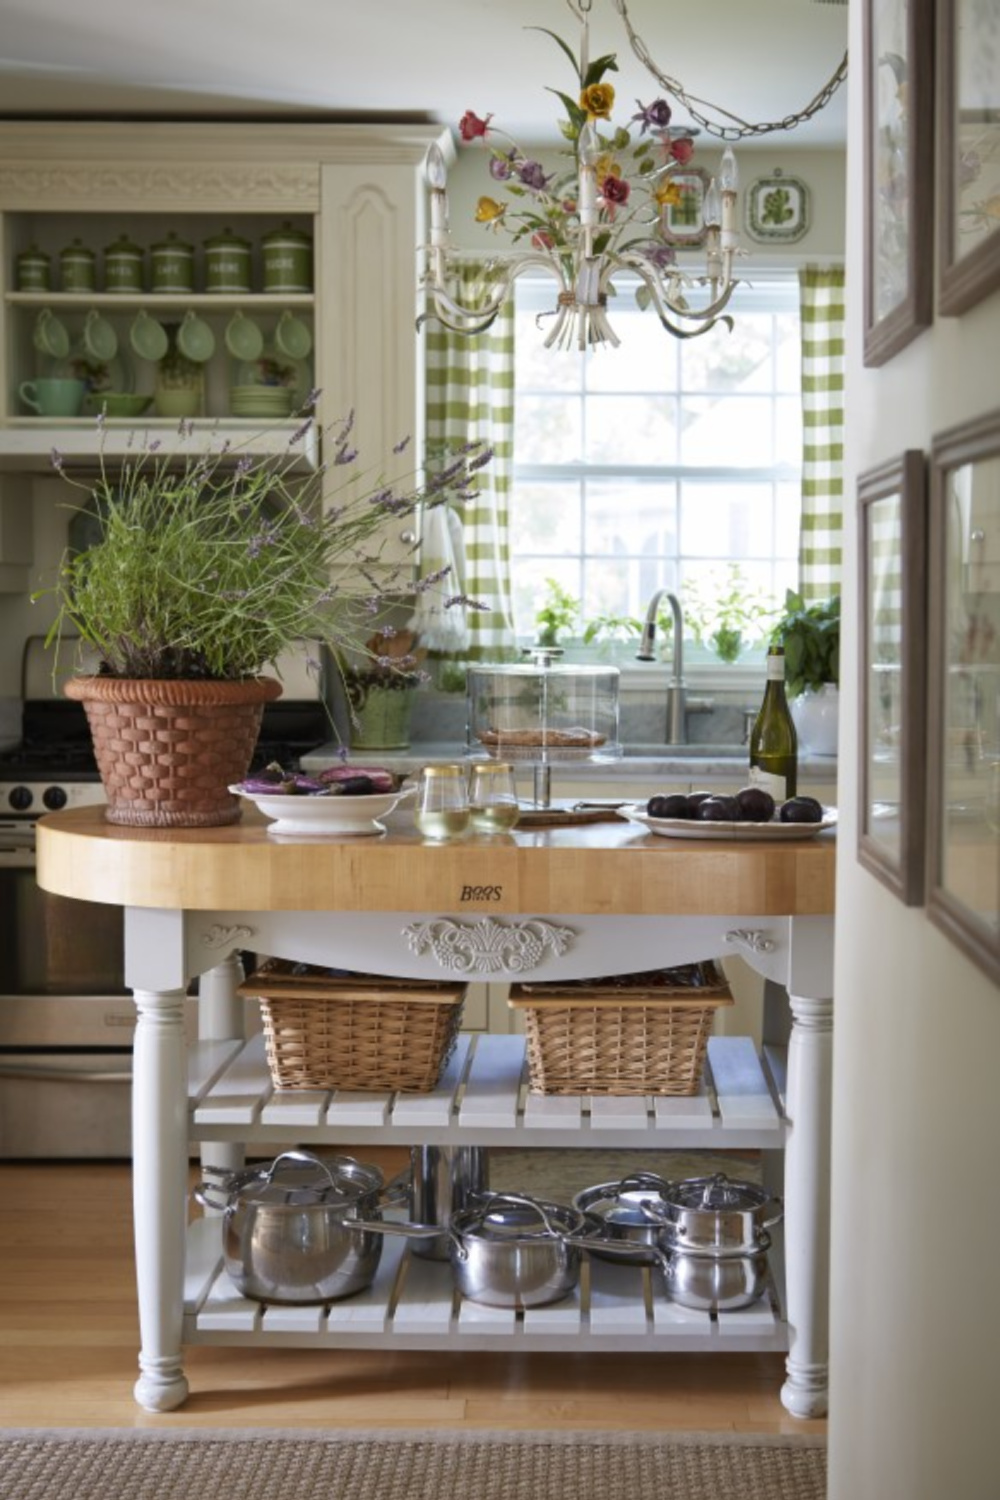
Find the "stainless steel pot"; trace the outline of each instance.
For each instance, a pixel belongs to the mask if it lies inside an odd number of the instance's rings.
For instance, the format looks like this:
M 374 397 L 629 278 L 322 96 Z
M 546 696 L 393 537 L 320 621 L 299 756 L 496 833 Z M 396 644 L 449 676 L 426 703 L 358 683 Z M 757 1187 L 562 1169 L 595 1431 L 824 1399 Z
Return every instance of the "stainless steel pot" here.
M 424 1145 L 412 1147 L 409 1192 L 410 1217 L 422 1225 L 440 1225 L 442 1232 L 435 1238 L 421 1239 L 413 1244 L 413 1253 L 418 1256 L 438 1260 L 449 1260 L 451 1252 L 451 1239 L 447 1229 L 453 1215 L 474 1206 L 488 1189 L 488 1151 L 481 1147 Z
M 554 1303 L 570 1295 L 578 1283 L 583 1249 L 591 1247 L 600 1227 L 577 1209 L 514 1194 L 488 1194 L 479 1204 L 452 1215 L 450 1226 L 452 1271 L 460 1293 L 471 1300 L 497 1307 L 523 1309 Z
M 765 1233 L 760 1236 L 753 1252 L 744 1254 L 701 1254 L 679 1249 L 669 1253 L 662 1264 L 667 1298 L 688 1308 L 711 1312 L 734 1311 L 752 1304 L 762 1296 L 767 1286 L 770 1236 Z
M 238 1291 L 247 1298 L 272 1303 L 314 1304 L 343 1299 L 371 1285 L 381 1257 L 384 1234 L 429 1237 L 440 1233 L 436 1227 L 384 1222 L 379 1209 L 384 1179 L 378 1169 L 347 1157 L 319 1158 L 305 1151 L 288 1151 L 264 1166 L 233 1172 L 205 1168 L 219 1180 L 199 1182 L 192 1195 L 204 1207 L 223 1212 L 223 1246 L 226 1271 Z
M 669 1251 L 676 1249 L 709 1253 L 754 1254 L 764 1234 L 781 1220 L 783 1212 L 782 1202 L 757 1184 L 728 1178 L 724 1172 L 707 1177 L 687 1179 L 672 1184 L 657 1198 L 651 1197 L 644 1202 L 643 1210 L 652 1221 L 662 1227 L 661 1245 Z
M 599 1221 L 602 1240 L 630 1244 L 651 1249 L 659 1245 L 661 1232 L 658 1223 L 653 1221 L 643 1207 L 644 1202 L 662 1205 L 664 1196 L 671 1184 L 655 1173 L 635 1172 L 617 1181 L 593 1185 L 577 1193 L 572 1201 L 575 1209 Z M 591 1252 L 601 1258 L 616 1260 L 621 1257 L 605 1254 L 596 1243 Z

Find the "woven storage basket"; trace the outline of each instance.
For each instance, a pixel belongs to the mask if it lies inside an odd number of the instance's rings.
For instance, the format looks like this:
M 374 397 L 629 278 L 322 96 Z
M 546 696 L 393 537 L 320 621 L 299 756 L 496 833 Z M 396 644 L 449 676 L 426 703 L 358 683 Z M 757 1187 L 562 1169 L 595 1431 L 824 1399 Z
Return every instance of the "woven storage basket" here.
M 426 1092 L 434 1088 L 453 1049 L 459 1029 L 466 985 L 395 979 L 359 974 L 345 974 L 274 959 L 265 961 L 240 987 L 240 993 L 257 997 L 261 1004 L 267 1057 L 272 1080 L 278 1089 L 293 1089 Z
M 716 1009 L 733 1003 L 731 992 L 720 970 L 712 961 L 615 977 L 558 984 L 513 985 L 508 1004 L 525 1014 L 531 1092 L 540 1094 L 661 1095 L 691 1095 L 698 1090 Z
M 281 696 L 281 683 L 266 677 L 238 681 L 134 679 L 95 676 L 68 679 L 64 689 L 66 696 L 84 704 L 107 802 L 106 818 L 112 823 L 139 827 L 196 827 L 228 825 L 240 819 L 240 803 L 228 787 L 246 776 L 258 735 L 265 703 Z

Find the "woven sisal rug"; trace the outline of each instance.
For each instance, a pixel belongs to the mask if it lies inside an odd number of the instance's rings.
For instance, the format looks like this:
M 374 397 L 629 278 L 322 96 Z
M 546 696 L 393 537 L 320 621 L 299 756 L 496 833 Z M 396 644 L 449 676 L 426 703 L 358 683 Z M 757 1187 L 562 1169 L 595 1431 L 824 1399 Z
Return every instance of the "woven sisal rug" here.
M 771 1437 L 704 1433 L 657 1437 L 646 1434 L 471 1432 L 423 1435 L 382 1430 L 236 1432 L 175 1430 L 163 1433 L 99 1430 L 10 1431 L 0 1434 L 0 1495 L 6 1500 L 286 1500 L 546 1500 L 825 1500 L 826 1453 L 824 1440 L 805 1436 Z

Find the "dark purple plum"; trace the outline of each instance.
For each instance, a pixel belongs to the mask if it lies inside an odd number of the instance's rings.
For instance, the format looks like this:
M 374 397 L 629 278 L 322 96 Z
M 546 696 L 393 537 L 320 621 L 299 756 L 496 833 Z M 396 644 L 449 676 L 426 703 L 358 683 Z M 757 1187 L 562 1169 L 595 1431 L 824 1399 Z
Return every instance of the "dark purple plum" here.
M 822 805 L 814 798 L 807 796 L 796 796 L 786 801 L 780 806 L 778 814 L 779 821 L 786 823 L 817 823 L 822 821 L 823 815 Z
M 698 815 L 698 811 L 702 803 L 715 794 L 702 790 L 698 790 L 687 794 L 686 799 L 690 811 L 689 816 L 696 818 Z
M 665 795 L 656 795 L 650 798 L 647 804 L 647 814 L 652 817 L 661 818 L 689 819 L 693 816 L 686 794 L 669 794 Z
M 773 817 L 775 809 L 775 801 L 771 794 L 761 787 L 747 786 L 737 792 L 736 799 L 739 809 L 739 820 L 750 822 L 769 822 Z
M 711 795 L 699 803 L 697 818 L 704 821 L 724 821 L 735 822 L 739 820 L 739 806 L 735 797 L 727 795 Z

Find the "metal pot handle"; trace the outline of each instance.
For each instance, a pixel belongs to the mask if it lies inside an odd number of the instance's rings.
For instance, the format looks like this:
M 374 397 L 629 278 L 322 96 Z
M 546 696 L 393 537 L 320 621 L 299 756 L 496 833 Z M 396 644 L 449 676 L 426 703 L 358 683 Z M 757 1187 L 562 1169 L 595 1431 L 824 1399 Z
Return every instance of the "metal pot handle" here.
M 761 1228 L 766 1231 L 772 1228 L 783 1220 L 784 1213 L 784 1199 L 780 1196 L 775 1194 L 770 1201 L 776 1206 L 777 1210 L 776 1214 L 772 1217 L 763 1221 Z
M 351 1218 L 344 1218 L 338 1221 L 338 1228 L 379 1233 L 384 1235 L 420 1239 L 435 1238 L 446 1232 L 440 1225 L 429 1225 L 379 1220 L 374 1221 Z
M 672 1185 L 669 1181 L 658 1174 L 644 1171 L 639 1171 L 626 1175 L 617 1185 L 614 1193 L 614 1197 L 620 1197 L 623 1192 L 636 1188 L 655 1189 L 660 1191 L 669 1190 Z
M 652 1200 L 644 1199 L 639 1202 L 638 1207 L 647 1219 L 661 1227 L 667 1227 L 671 1221 L 662 1204 L 657 1204 Z
M 409 1168 L 404 1168 L 385 1184 L 380 1195 L 380 1202 L 391 1206 L 403 1203 L 409 1203 L 412 1198 L 412 1176 Z
M 221 1182 L 210 1182 L 202 1181 L 195 1186 L 192 1191 L 192 1197 L 200 1206 L 215 1211 L 228 1211 L 231 1206 L 231 1199 L 230 1195 Z M 222 1169 L 214 1169 L 207 1166 L 203 1169 L 207 1172 L 213 1170 L 227 1176 L 233 1174 L 222 1172 Z M 217 1200 L 214 1194 L 224 1194 L 221 1200 Z
M 271 1185 L 276 1170 L 281 1163 L 288 1162 L 313 1165 L 321 1169 L 326 1175 L 332 1188 L 337 1188 L 336 1180 L 327 1162 L 312 1152 L 296 1148 L 278 1154 L 261 1175 L 261 1182 L 267 1185 Z M 334 1163 L 346 1160 L 342 1157 L 333 1158 Z
M 619 1258 L 639 1261 L 648 1264 L 651 1260 L 659 1265 L 665 1275 L 669 1273 L 671 1257 L 659 1247 L 631 1244 L 624 1241 L 605 1240 L 592 1236 L 568 1236 L 563 1236 L 563 1242 L 568 1245 L 575 1246 L 591 1253 L 609 1254 Z

